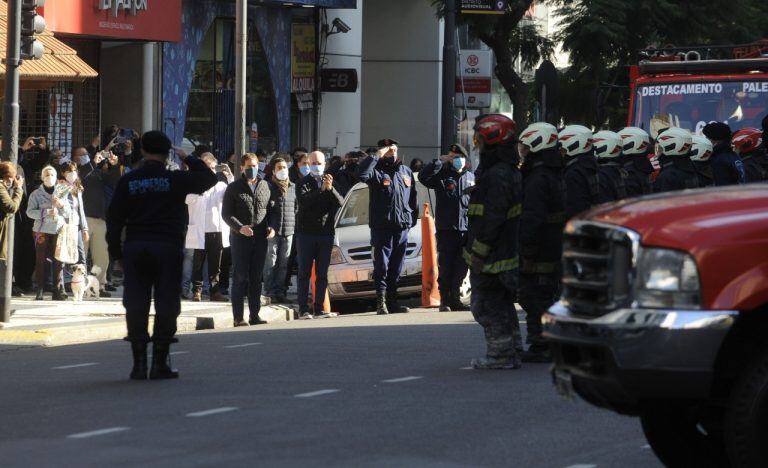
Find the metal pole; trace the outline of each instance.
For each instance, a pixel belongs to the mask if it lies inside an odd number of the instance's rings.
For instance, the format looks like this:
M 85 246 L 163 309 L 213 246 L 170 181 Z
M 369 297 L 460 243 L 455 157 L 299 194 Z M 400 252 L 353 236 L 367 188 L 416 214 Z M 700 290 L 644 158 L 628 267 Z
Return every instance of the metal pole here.
M 7 46 L 5 64 L 6 69 L 5 84 L 5 101 L 3 109 L 3 138 L 2 159 L 17 164 L 18 160 L 19 99 L 19 67 L 21 63 L 20 56 L 21 0 L 9 0 L 7 4 Z M 7 232 L 7 258 L 5 262 L 0 261 L 0 322 L 9 322 L 12 312 L 11 307 L 13 268 L 14 234 L 14 218 L 10 217 L 8 221 Z
M 456 55 L 456 0 L 445 0 L 444 34 L 443 62 L 442 85 L 442 107 L 441 130 L 441 149 L 443 155 L 448 153 L 450 145 L 455 143 L 456 130 L 455 113 L 455 93 L 456 71 L 457 62 Z
M 239 157 L 247 152 L 246 111 L 247 50 L 248 40 L 247 34 L 248 16 L 248 0 L 237 0 L 236 5 L 236 76 L 235 80 L 236 84 L 235 99 L 235 141 L 234 148 L 236 156 Z

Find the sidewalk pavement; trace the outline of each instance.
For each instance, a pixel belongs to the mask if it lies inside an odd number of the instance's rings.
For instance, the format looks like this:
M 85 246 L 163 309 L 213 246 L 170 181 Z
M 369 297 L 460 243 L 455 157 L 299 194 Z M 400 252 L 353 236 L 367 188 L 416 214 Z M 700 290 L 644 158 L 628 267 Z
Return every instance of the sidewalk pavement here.
M 9 322 L 0 322 L 0 348 L 4 345 L 23 346 L 56 346 L 124 338 L 126 332 L 125 311 L 120 298 L 76 303 L 70 300 L 62 302 L 52 302 L 48 297 L 43 301 L 35 301 L 30 298 L 13 299 L 12 307 L 15 311 Z M 182 301 L 182 311 L 178 321 L 178 332 L 230 328 L 234 325 L 230 303 Z M 294 310 L 292 305 L 267 305 L 261 307 L 260 318 L 270 323 L 294 320 Z M 150 330 L 153 322 L 154 305 L 150 312 Z

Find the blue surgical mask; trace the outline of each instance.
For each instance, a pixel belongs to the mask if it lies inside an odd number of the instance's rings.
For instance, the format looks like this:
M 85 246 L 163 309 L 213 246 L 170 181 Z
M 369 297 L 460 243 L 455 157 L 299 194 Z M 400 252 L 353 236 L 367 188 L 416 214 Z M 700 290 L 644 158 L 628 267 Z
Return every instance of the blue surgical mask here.
M 324 172 L 325 168 L 324 164 L 320 165 L 310 165 L 309 167 L 312 174 L 313 175 L 317 177 L 318 176 L 322 176 Z
M 458 171 L 462 170 L 465 167 L 466 163 L 466 158 L 462 157 L 455 157 L 452 161 L 453 167 Z
M 302 176 L 306 176 L 310 174 L 310 166 L 300 166 L 299 169 L 299 171 Z
M 250 167 L 245 169 L 244 174 L 247 179 L 250 180 L 256 179 L 258 176 L 258 168 L 257 168 Z

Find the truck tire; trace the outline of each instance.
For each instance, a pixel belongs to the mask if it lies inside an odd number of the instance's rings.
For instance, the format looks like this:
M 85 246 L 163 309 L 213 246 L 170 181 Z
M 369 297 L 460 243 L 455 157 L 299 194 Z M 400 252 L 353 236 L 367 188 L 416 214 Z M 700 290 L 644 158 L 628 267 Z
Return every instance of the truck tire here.
M 716 432 L 705 434 L 699 428 L 699 423 L 692 409 L 681 403 L 661 403 L 644 409 L 640 417 L 645 436 L 657 457 L 668 467 L 719 467 L 728 466 L 723 435 Z
M 754 467 L 768 467 L 768 399 L 768 352 L 763 352 L 745 371 L 737 381 L 732 390 L 729 398 L 725 422 L 725 434 L 727 450 L 732 466 L 749 468 Z

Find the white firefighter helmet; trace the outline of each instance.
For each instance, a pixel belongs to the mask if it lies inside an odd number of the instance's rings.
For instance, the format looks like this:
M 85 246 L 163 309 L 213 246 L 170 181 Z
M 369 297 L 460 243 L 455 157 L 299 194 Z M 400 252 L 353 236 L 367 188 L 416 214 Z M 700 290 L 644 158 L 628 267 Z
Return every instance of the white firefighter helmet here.
M 678 156 L 685 156 L 689 154 L 692 144 L 692 134 L 687 130 L 676 127 L 672 127 L 659 134 L 657 141 L 657 155 Z
M 559 134 L 559 140 L 562 148 L 566 155 L 572 156 L 588 152 L 592 149 L 592 139 L 593 135 L 591 130 L 584 126 L 580 125 L 569 125 L 562 129 Z
M 696 134 L 692 136 L 692 143 L 690 155 L 692 161 L 707 161 L 713 152 L 713 146 L 710 140 L 702 135 Z
M 603 130 L 598 132 L 593 135 L 593 143 L 596 156 L 601 159 L 613 159 L 621 156 L 623 144 L 621 136 L 617 132 Z
M 626 127 L 619 132 L 623 143 L 623 154 L 628 155 L 640 154 L 647 155 L 650 151 L 650 135 L 644 130 L 637 127 Z
M 534 153 L 547 149 L 555 147 L 558 141 L 558 133 L 555 126 L 545 122 L 538 122 L 530 125 L 522 132 L 519 138 L 520 143 L 529 148 L 530 151 Z

